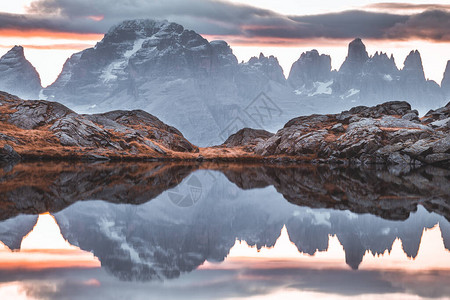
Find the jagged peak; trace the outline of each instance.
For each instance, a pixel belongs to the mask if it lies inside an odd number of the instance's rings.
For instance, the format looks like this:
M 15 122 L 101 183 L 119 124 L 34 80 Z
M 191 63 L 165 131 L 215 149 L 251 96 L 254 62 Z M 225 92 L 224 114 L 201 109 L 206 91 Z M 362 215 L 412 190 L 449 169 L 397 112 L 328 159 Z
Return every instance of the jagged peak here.
M 176 23 L 170 22 L 166 20 L 161 21 L 149 19 L 137 19 L 133 20 L 125 20 L 118 24 L 111 27 L 105 35 L 102 41 L 99 42 L 99 44 L 106 42 L 121 42 L 127 40 L 132 40 L 151 37 L 160 32 L 163 32 L 179 34 L 183 33 L 185 30 L 183 26 Z
M 278 58 L 273 55 L 267 56 L 266 56 L 261 52 L 260 51 L 259 57 L 255 56 L 251 57 L 247 63 L 249 64 L 260 63 L 265 63 L 274 64 L 279 66 Z
M 418 50 L 412 50 L 405 59 L 404 64 L 403 70 L 408 71 L 418 71 L 423 73 L 423 66 L 421 56 Z
M 445 75 L 447 73 L 450 77 L 450 60 L 448 60 L 446 66 L 444 73 Z
M 422 64 L 421 56 L 419 51 L 417 50 L 411 50 L 407 57 L 406 58 L 404 63 L 405 65 L 410 64 Z
M 22 53 L 24 52 L 24 48 L 20 45 L 16 45 L 10 50 L 9 51 L 11 52 Z
M 441 87 L 446 89 L 450 91 L 450 60 L 448 60 L 446 66 L 443 76 L 443 78 L 441 82 Z M 450 105 L 450 102 L 449 103 Z
M 324 57 L 330 57 L 330 59 L 332 58 L 328 55 L 324 54 L 319 54 L 318 50 L 314 49 L 307 51 L 302 53 L 297 61 L 302 61 L 307 59 L 309 60 L 318 59 Z
M 176 24 L 168 22 L 170 21 L 164 20 L 161 21 L 149 19 L 131 19 L 129 20 L 125 20 L 118 24 L 113 26 L 109 29 L 108 33 L 111 33 L 118 30 L 130 30 L 134 29 L 155 28 L 160 28 L 166 26 L 170 24 Z M 177 24 L 178 25 L 182 27 L 181 25 Z
M 351 42 L 349 43 L 348 52 L 348 57 L 349 59 L 366 60 L 369 58 L 365 45 L 360 38 L 356 38 Z
M 25 58 L 24 53 L 24 49 L 23 47 L 19 45 L 16 45 L 8 51 L 2 58 L 21 57 Z
M 368 53 L 364 44 L 360 38 L 357 38 L 348 44 L 348 53 L 346 58 L 339 71 L 348 72 L 355 74 L 361 71 L 363 66 L 369 59 Z

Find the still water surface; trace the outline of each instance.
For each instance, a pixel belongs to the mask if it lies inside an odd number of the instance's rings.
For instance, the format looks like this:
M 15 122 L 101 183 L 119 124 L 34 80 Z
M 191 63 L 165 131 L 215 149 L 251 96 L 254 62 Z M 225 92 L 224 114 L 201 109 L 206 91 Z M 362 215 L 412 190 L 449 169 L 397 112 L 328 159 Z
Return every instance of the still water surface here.
M 381 296 L 390 299 L 450 299 L 450 228 L 449 171 L 430 168 L 417 170 L 399 169 L 362 169 L 298 166 L 163 164 L 109 164 L 30 163 L 4 167 L 0 172 L 0 299 L 350 299 L 377 299 Z

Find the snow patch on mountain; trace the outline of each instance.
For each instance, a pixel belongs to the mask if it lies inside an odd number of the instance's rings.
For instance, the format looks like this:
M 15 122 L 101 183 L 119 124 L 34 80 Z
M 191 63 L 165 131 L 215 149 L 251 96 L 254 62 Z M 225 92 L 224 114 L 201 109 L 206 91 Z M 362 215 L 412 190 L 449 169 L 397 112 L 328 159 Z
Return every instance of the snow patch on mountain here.
M 352 88 L 353 89 L 349 89 L 345 94 L 341 96 L 341 99 L 348 98 L 350 98 L 360 93 L 360 90 L 359 90 Z
M 385 74 L 383 77 L 383 79 L 386 81 L 390 81 L 388 82 L 393 81 L 393 79 L 391 75 L 389 74 Z
M 325 94 L 330 95 L 332 94 L 332 90 L 331 85 L 333 84 L 333 80 L 329 80 L 331 81 L 323 82 L 315 82 L 314 84 L 315 92 L 308 94 L 310 97 L 321 94 Z

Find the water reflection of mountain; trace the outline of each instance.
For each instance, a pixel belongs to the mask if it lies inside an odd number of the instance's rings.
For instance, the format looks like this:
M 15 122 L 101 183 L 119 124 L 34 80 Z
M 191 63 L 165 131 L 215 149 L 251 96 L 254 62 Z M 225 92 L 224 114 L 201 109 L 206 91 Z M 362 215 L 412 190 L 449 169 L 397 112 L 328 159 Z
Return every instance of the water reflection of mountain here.
M 250 191 L 240 190 L 218 175 L 213 188 L 194 206 L 187 208 L 175 207 L 166 194 L 139 207 L 127 205 L 113 205 L 98 201 L 79 203 L 55 215 L 64 235 L 72 243 L 92 252 L 101 260 L 103 266 L 121 279 L 130 280 L 148 280 L 156 278 L 172 278 L 193 270 L 206 261 L 222 261 L 238 238 L 258 247 L 274 245 L 284 224 L 286 224 L 290 237 L 300 251 L 312 254 L 317 250 L 325 251 L 328 247 L 328 234 L 336 234 L 345 249 L 347 264 L 356 269 L 361 262 L 366 249 L 378 254 L 390 249 L 396 237 L 402 239 L 404 250 L 409 256 L 415 257 L 419 248 L 420 239 L 424 228 L 430 228 L 439 222 L 448 250 L 450 228 L 449 223 L 442 217 L 421 208 L 405 221 L 390 221 L 368 214 L 359 215 L 344 211 L 328 209 L 311 209 L 290 204 L 271 188 Z M 196 173 L 198 177 L 206 174 Z
M 90 165 L 86 168 L 72 169 L 50 175 L 43 171 L 33 175 L 51 183 L 47 190 L 39 186 L 22 188 L 19 179 L 26 183 L 26 176 L 19 172 L 9 174 L 4 181 L 17 180 L 16 188 L 2 195 L 2 202 L 7 203 L 17 200 L 10 213 L 30 212 L 53 208 L 58 212 L 55 216 L 65 238 L 85 250 L 92 251 L 101 261 L 104 268 L 123 280 L 149 280 L 159 278 L 172 278 L 193 270 L 205 261 L 222 261 L 238 238 L 258 247 L 273 246 L 285 223 L 291 238 L 300 251 L 311 254 L 318 250 L 323 251 L 328 247 L 328 234 L 336 234 L 345 249 L 347 263 L 353 268 L 358 268 L 366 249 L 378 254 L 390 248 L 396 237 L 402 239 L 404 251 L 411 257 L 417 256 L 422 231 L 439 223 L 446 248 L 450 250 L 450 226 L 448 220 L 448 174 L 437 174 L 434 169 L 423 169 L 416 173 L 394 175 L 387 170 L 359 170 L 304 167 L 300 168 L 273 168 L 257 166 L 243 168 L 235 165 L 220 166 L 221 172 L 202 170 L 192 173 L 199 165 L 187 165 L 172 167 L 150 164 L 146 168 L 105 164 L 98 167 Z M 16 228 L 30 228 L 28 216 L 19 216 L 0 223 L 0 240 L 16 241 L 28 231 Z M 182 196 L 192 192 L 192 182 L 196 182 L 193 205 L 179 205 L 172 194 Z M 186 179 L 174 189 L 163 193 L 182 179 Z M 110 201 L 75 201 L 99 198 Z M 139 205 L 121 204 L 117 203 L 143 203 Z M 34 198 L 38 190 L 40 198 Z M 59 196 L 65 201 L 56 201 Z

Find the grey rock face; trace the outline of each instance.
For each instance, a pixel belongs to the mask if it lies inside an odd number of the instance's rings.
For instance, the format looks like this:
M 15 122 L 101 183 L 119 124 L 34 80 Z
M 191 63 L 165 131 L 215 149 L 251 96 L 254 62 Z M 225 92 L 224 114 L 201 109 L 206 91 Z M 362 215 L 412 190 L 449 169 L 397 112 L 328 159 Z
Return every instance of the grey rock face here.
M 364 65 L 370 57 L 367 52 L 365 46 L 360 38 L 356 38 L 356 39 L 352 41 L 349 45 L 348 52 L 346 59 L 341 67 L 339 71 L 345 73 L 355 73 L 357 74 L 361 72 Z
M 235 88 L 238 95 L 244 99 L 252 99 L 255 95 L 255 91 L 265 91 L 270 85 L 272 83 L 285 89 L 286 81 L 281 67 L 277 59 L 273 56 L 266 57 L 263 53 L 260 53 L 259 57 L 253 57 L 247 62 L 240 63 L 237 69 L 232 76 L 234 78 Z
M 23 101 L 19 101 L 17 105 L 13 106 L 15 112 L 10 115 L 8 122 L 17 126 L 24 129 L 33 129 L 37 127 L 52 123 L 58 119 L 63 117 L 68 114 L 73 113 L 74 112 L 63 105 L 56 102 L 40 101 L 31 101 L 27 102 Z
M 40 90 L 42 89 L 39 75 L 36 70 L 24 56 L 24 50 L 22 46 L 15 46 L 0 58 L 0 90 L 13 94 L 25 99 L 38 99 Z
M 291 86 L 296 89 L 305 89 L 309 90 L 313 87 L 315 82 L 326 82 L 332 79 L 331 66 L 331 58 L 329 55 L 319 54 L 317 50 L 313 50 L 302 53 L 300 57 L 292 66 L 289 74 L 288 81 Z
M 428 121 L 412 120 L 403 117 L 412 114 L 410 105 L 405 102 L 389 102 L 373 107 L 360 106 L 336 115 L 300 117 L 290 121 L 272 137 L 256 145 L 255 152 L 260 155 L 267 156 L 283 154 L 300 157 L 307 155 L 314 155 L 329 162 L 348 162 L 358 164 L 394 164 L 418 166 L 422 164 L 433 164 L 445 168 L 449 167 L 449 151 L 450 147 L 449 128 L 445 126 L 437 127 L 432 125 L 433 118 L 441 118 L 444 122 L 449 115 L 445 107 L 428 113 Z
M 245 146 L 254 145 L 267 139 L 273 136 L 274 134 L 264 130 L 260 130 L 247 128 L 244 128 L 229 137 L 223 144 L 228 147 Z
M 402 101 L 391 101 L 371 107 L 363 106 L 359 106 L 352 108 L 347 112 L 346 110 L 339 115 L 351 114 L 349 115 L 356 115 L 364 117 L 379 118 L 384 115 L 400 115 L 402 116 L 406 114 L 411 110 L 411 106 L 409 103 Z
M 257 76 L 259 75 L 263 75 L 267 78 L 274 81 L 279 83 L 284 84 L 286 80 L 283 74 L 283 70 L 279 64 L 278 59 L 272 55 L 268 57 L 264 56 L 261 52 L 259 57 L 253 57 L 246 63 L 240 64 L 240 69 L 242 73 L 253 73 Z
M 118 145 L 111 144 L 111 135 L 106 131 L 87 119 L 77 114 L 72 113 L 56 121 L 50 128 L 50 129 L 59 140 L 63 146 L 101 147 L 111 147 L 115 149 L 121 149 Z
M 15 161 L 20 160 L 20 156 L 13 148 L 13 147 L 7 144 L 2 148 L 0 148 L 0 161 Z
M 423 66 L 421 58 L 419 51 L 415 50 L 416 51 L 411 51 L 404 61 L 404 68 L 400 71 L 402 72 L 402 76 L 407 80 L 422 82 L 425 80 L 425 74 L 424 76 Z
M 441 83 L 441 87 L 446 97 L 446 101 L 450 101 L 450 59 L 447 63 L 443 78 Z
M 90 115 L 82 115 L 76 113 L 59 103 L 42 100 L 22 100 L 16 97 L 8 97 L 8 94 L 2 93 L 0 98 L 5 97 L 2 102 L 7 113 L 1 114 L 0 123 L 10 126 L 14 125 L 18 127 L 9 128 L 7 134 L 1 133 L 0 139 L 18 146 L 17 151 L 24 156 L 38 157 L 49 155 L 53 157 L 68 157 L 73 158 L 83 154 L 91 159 L 100 158 L 95 155 L 102 155 L 111 156 L 135 154 L 148 155 L 152 157 L 158 157 L 165 156 L 169 150 L 180 152 L 193 152 L 199 149 L 193 145 L 175 128 L 164 123 L 157 118 L 141 110 L 133 111 L 114 111 L 102 114 Z M 6 145 L 1 154 L 3 160 L 13 160 L 17 154 L 10 146 Z M 47 151 L 36 149 L 36 145 L 47 147 Z M 16 135 L 17 128 L 23 129 L 23 131 Z

